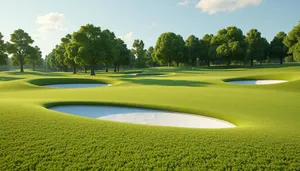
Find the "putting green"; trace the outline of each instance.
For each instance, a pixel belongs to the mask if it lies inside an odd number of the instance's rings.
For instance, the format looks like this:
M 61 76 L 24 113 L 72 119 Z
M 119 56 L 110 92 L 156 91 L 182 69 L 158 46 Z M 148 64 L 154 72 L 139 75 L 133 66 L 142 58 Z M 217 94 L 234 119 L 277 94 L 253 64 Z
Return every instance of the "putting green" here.
M 268 68 L 211 69 L 203 68 L 190 69 L 186 68 L 158 68 L 142 71 L 148 73 L 177 73 L 166 77 L 133 77 L 126 74 L 98 73 L 94 78 L 84 74 L 73 75 L 69 73 L 32 72 L 27 71 L 23 74 L 14 71 L 0 72 L 0 77 L 11 78 L 19 78 L 0 82 L 0 168 L 4 170 L 94 170 L 98 169 L 109 170 L 121 169 L 142 170 L 189 170 L 193 169 L 200 170 L 296 170 L 300 168 L 300 108 L 299 104 L 300 90 L 300 66 L 287 65 L 283 67 L 275 66 Z M 197 114 L 225 120 L 237 126 L 233 129 L 198 129 L 163 127 L 113 122 L 80 117 L 52 111 L 45 108 L 58 104 L 64 105 L 73 104 L 96 104 L 144 107 L 180 112 Z M 41 86 L 47 83 L 75 79 L 91 79 L 101 83 L 113 84 L 115 86 L 109 87 L 74 89 L 53 89 Z M 237 78 L 287 80 L 287 83 L 260 86 L 238 85 L 229 84 L 223 81 Z

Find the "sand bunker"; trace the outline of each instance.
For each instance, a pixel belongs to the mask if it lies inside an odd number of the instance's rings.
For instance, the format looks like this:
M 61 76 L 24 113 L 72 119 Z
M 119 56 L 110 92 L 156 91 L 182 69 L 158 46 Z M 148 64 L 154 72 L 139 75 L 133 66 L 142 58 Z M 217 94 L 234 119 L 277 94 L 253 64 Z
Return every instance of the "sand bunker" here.
M 286 82 L 288 81 L 282 80 L 241 80 L 239 81 L 230 81 L 227 83 L 236 84 L 251 85 L 262 85 L 273 84 L 277 84 Z
M 58 106 L 49 108 L 50 110 L 82 116 L 99 119 L 120 122 L 124 122 L 137 124 L 141 124 L 163 126 L 181 127 L 190 128 L 232 128 L 236 126 L 225 121 L 213 118 L 196 115 L 163 111 L 147 109 L 133 108 L 122 107 L 104 106 L 77 105 L 66 105 L 64 106 Z
M 109 84 L 93 83 L 94 84 L 86 83 L 82 83 L 78 84 L 57 84 L 45 85 L 45 87 L 56 88 L 86 88 L 99 87 L 110 86 Z

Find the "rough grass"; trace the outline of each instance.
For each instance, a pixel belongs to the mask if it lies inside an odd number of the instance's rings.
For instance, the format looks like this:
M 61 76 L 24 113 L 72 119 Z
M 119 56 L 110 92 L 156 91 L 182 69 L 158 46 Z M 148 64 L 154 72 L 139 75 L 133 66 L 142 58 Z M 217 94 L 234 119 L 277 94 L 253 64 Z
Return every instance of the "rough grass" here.
M 0 170 L 124 170 L 128 169 L 133 170 L 296 170 L 300 168 L 300 108 L 299 104 L 300 90 L 300 66 L 280 67 L 234 68 L 230 69 L 218 68 L 211 69 L 205 68 L 156 68 L 142 71 L 146 73 L 177 73 L 166 77 L 127 77 L 120 74 L 105 74 L 101 72 L 94 77 L 83 74 L 74 77 L 71 73 L 26 72 L 26 74 L 16 74 L 19 80 L 0 82 Z M 238 126 L 233 129 L 194 129 L 150 126 L 111 122 L 58 113 L 44 108 L 58 104 L 99 104 L 136 106 L 199 114 L 223 119 Z M 51 83 L 75 81 L 74 79 L 95 81 L 116 84 L 111 87 L 102 87 L 90 89 L 53 89 L 37 86 Z M 291 82 L 274 85 L 252 86 L 227 84 L 224 80 L 236 78 L 271 79 L 285 79 Z M 0 77 L 11 77 L 16 72 L 0 72 Z

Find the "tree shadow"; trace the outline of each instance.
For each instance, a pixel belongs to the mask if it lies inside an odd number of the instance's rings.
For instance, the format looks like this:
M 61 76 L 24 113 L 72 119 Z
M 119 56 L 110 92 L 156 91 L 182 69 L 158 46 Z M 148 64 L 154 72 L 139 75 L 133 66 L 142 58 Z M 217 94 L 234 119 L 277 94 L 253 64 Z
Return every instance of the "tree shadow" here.
M 123 81 L 132 83 L 136 84 L 145 85 L 149 85 L 166 86 L 178 86 L 195 87 L 204 87 L 210 85 L 211 85 L 211 83 L 198 81 L 180 80 L 175 80 L 157 79 L 120 79 Z
M 10 81 L 22 79 L 23 78 L 11 77 L 0 77 L 0 82 L 3 81 Z
M 30 75 L 35 76 L 63 76 L 63 74 L 62 73 L 48 72 L 42 71 L 44 72 L 34 71 L 26 71 L 22 73 L 23 72 L 14 71 L 12 72 L 7 72 L 7 74 L 13 75 L 17 75 L 22 76 L 22 75 L 26 76 Z

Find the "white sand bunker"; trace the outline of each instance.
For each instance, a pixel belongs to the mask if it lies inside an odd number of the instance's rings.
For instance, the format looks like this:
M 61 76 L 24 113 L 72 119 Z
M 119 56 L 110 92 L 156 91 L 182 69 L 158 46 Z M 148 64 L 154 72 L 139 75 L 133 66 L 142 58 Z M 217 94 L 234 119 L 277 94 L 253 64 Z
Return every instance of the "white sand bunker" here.
M 49 109 L 56 111 L 82 116 L 112 121 L 120 122 L 124 122 L 138 124 L 154 125 L 161 126 L 183 127 L 188 128 L 234 128 L 235 125 L 225 121 L 213 118 L 196 115 L 163 111 L 147 109 L 131 108 L 123 107 L 101 106 L 77 105 L 67 105 L 65 106 L 58 106 L 50 108 Z
M 230 81 L 227 83 L 236 84 L 252 85 L 262 85 L 273 84 L 277 84 L 286 82 L 288 81 L 282 80 L 241 80 L 239 81 Z
M 98 87 L 111 86 L 110 84 L 94 83 L 93 84 L 89 83 L 82 83 L 78 84 L 55 84 L 45 85 L 46 87 L 55 88 L 87 88 Z

